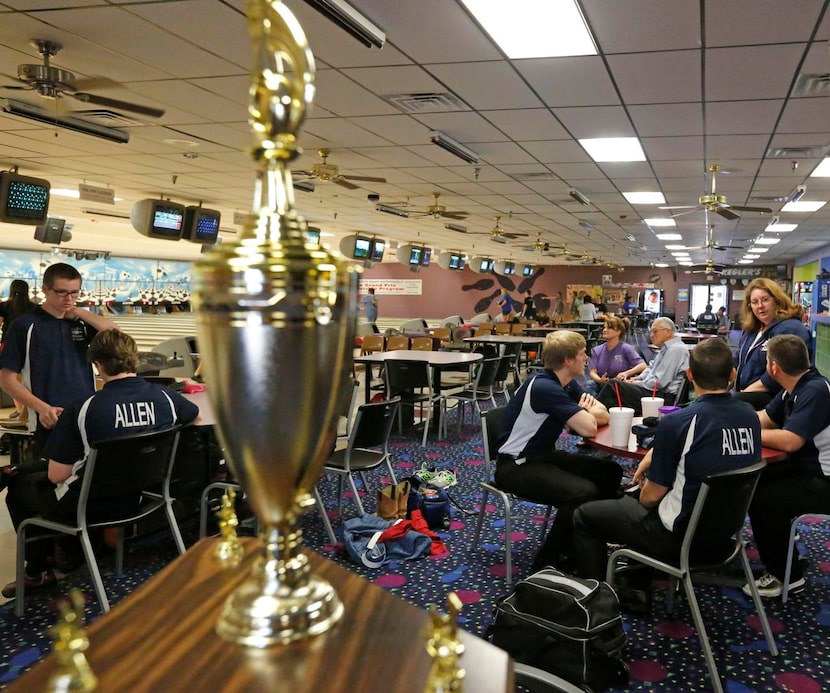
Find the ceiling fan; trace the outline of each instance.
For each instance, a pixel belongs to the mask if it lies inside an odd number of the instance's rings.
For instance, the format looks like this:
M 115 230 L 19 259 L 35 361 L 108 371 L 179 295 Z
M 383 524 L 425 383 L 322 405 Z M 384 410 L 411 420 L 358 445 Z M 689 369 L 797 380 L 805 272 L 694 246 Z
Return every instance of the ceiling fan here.
M 3 88 L 9 90 L 35 90 L 42 98 L 56 101 L 56 107 L 64 97 L 70 97 L 78 101 L 96 106 L 111 108 L 157 119 L 165 114 L 164 110 L 89 93 L 84 90 L 117 86 L 117 83 L 106 78 L 77 79 L 73 73 L 50 65 L 50 58 L 56 55 L 63 46 L 56 42 L 44 39 L 31 39 L 30 44 L 35 47 L 43 58 L 43 64 L 18 64 L 16 80 L 23 85 L 4 85 Z
M 293 175 L 324 182 L 332 182 L 348 189 L 357 189 L 360 187 L 349 181 L 373 182 L 378 183 L 387 183 L 386 179 L 378 177 L 352 176 L 348 176 L 340 174 L 338 166 L 328 163 L 327 160 L 330 154 L 330 149 L 321 148 L 316 152 L 322 159 L 322 163 L 313 164 L 309 171 L 301 170 L 292 171 Z
M 730 220 L 740 219 L 740 215 L 736 214 L 734 210 L 747 212 L 772 213 L 771 208 L 761 207 L 753 207 L 729 204 L 725 196 L 716 193 L 716 176 L 721 167 L 717 164 L 708 164 L 707 171 L 711 173 L 711 185 L 709 194 L 701 195 L 698 205 L 670 206 L 663 206 L 659 209 L 684 209 L 688 211 L 674 213 L 670 216 L 675 217 L 691 213 L 699 209 L 704 209 Z
M 721 274 L 725 268 L 725 265 L 715 263 L 710 259 L 703 265 L 696 265 L 686 270 L 686 273 L 695 274 Z
M 738 246 L 730 245 L 726 246 L 715 243 L 713 234 L 714 228 L 714 224 L 709 224 L 707 230 L 705 244 L 701 246 L 687 246 L 686 250 L 700 250 L 705 249 L 710 251 L 715 250 L 719 251 L 742 250 L 744 246 Z
M 514 240 L 520 237 L 529 236 L 525 233 L 515 232 L 507 232 L 499 224 L 501 217 L 502 216 L 498 215 L 494 217 L 495 219 L 495 225 L 489 232 L 473 232 L 477 235 L 489 235 L 491 241 L 504 244 L 509 239 Z
M 405 203 L 399 203 L 391 205 L 380 204 L 376 206 L 377 210 L 383 212 L 403 217 L 431 217 L 437 220 L 443 219 L 458 220 L 464 220 L 468 216 L 469 212 L 459 211 L 448 211 L 445 206 L 439 203 L 440 193 L 434 191 L 433 196 L 433 204 L 427 206 L 425 212 L 410 211 L 408 199 Z M 461 230 L 464 227 L 450 228 L 460 233 L 465 233 L 467 229 Z

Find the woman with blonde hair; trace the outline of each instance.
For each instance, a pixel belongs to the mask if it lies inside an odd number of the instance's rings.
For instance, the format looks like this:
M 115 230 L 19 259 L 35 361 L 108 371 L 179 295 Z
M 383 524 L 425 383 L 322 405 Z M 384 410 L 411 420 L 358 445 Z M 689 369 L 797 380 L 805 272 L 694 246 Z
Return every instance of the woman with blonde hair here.
M 774 280 L 766 278 L 756 278 L 747 286 L 740 313 L 742 332 L 737 353 L 737 373 L 734 390 L 737 396 L 753 405 L 757 409 L 763 409 L 781 388 L 766 371 L 766 343 L 771 337 L 781 334 L 793 334 L 802 339 L 810 350 L 810 333 L 801 321 L 803 310 L 801 306 L 793 303 L 789 296 Z
M 630 329 L 630 322 L 628 318 L 606 315 L 604 319 L 605 323 L 601 334 L 605 342 L 594 347 L 591 354 L 589 370 L 589 382 L 584 390 L 595 393 L 608 381 L 619 376 L 628 377 L 636 375 L 645 369 L 646 365 L 634 346 L 624 341 L 625 337 Z

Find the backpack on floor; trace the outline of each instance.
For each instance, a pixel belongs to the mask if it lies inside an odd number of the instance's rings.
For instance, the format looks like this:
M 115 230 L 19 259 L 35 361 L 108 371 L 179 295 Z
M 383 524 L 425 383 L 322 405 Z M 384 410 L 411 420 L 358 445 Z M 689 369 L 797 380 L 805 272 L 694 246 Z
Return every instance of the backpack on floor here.
M 543 669 L 589 691 L 598 691 L 611 687 L 625 686 L 629 679 L 628 668 L 620 656 L 626 640 L 617 595 L 609 583 L 572 577 L 552 568 L 546 568 L 517 583 L 514 592 L 496 604 L 493 622 L 486 633 L 494 644 L 507 651 L 516 661 Z

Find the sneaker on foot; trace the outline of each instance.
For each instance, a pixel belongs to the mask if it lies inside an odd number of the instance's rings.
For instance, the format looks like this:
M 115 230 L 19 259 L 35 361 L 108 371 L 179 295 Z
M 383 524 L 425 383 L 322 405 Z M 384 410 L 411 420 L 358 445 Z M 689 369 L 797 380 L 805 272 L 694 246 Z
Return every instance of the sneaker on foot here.
M 773 598 L 781 596 L 783 589 L 783 582 L 771 574 L 767 572 L 755 581 L 759 594 L 763 598 Z M 796 579 L 791 579 L 788 592 L 793 593 L 799 591 L 805 587 L 806 582 L 804 576 Z M 744 594 L 751 597 L 752 593 L 749 585 L 745 585 L 742 589 Z
M 36 577 L 31 577 L 27 575 L 25 578 L 25 588 L 28 590 L 38 589 L 48 587 L 56 583 L 56 578 L 51 568 L 43 571 Z M 3 587 L 1 595 L 5 598 L 14 598 L 16 595 L 17 581 L 12 581 Z

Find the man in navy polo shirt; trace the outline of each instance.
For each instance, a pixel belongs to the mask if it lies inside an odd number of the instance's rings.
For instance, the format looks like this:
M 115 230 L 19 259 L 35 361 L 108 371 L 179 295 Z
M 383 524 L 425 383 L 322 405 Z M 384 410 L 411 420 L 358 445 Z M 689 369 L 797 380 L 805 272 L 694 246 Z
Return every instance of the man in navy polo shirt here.
M 0 357 L 0 387 L 27 407 L 29 430 L 34 433 L 35 458 L 39 457 L 42 449 L 62 410 L 73 402 L 95 393 L 94 373 L 87 359 L 87 350 L 94 335 L 100 330 L 117 329 L 117 325 L 109 319 L 76 306 L 82 282 L 81 276 L 77 269 L 65 263 L 56 263 L 49 266 L 44 273 L 42 290 L 45 295 L 44 303 L 15 321 L 10 330 Z
M 94 336 L 87 356 L 96 366 L 104 383 L 103 389 L 68 406 L 63 410 L 44 451 L 49 471 L 17 475 L 10 483 L 6 503 L 15 529 L 25 519 L 37 515 L 59 519 L 72 518 L 76 514 L 81 484 L 79 475 L 90 451 L 90 445 L 98 441 L 165 428 L 175 424 L 186 424 L 196 420 L 199 408 L 176 392 L 137 377 L 138 353 L 135 341 L 128 335 L 117 330 L 105 330 Z M 49 541 L 36 541 L 26 545 L 26 588 L 37 588 L 55 584 L 55 575 L 48 567 Z M 138 503 L 138 498 L 97 499 L 102 503 Z M 12 598 L 16 593 L 16 582 L 11 582 L 2 589 L 3 597 Z M 131 473 L 129 469 L 124 469 L 124 475 Z
M 749 511 L 755 542 L 767 572 L 755 582 L 762 597 L 777 597 L 782 593 L 792 518 L 807 513 L 830 514 L 830 382 L 811 366 L 807 346 L 800 337 L 793 335 L 776 335 L 766 343 L 767 373 L 783 388 L 764 409 L 757 412 L 761 425 L 761 438 L 763 445 L 788 452 L 788 459 L 772 464 L 762 474 Z M 795 554 L 791 573 L 789 591 L 798 591 L 805 586 L 803 567 Z M 749 594 L 749 586 L 744 586 L 744 591 Z
M 703 479 L 707 474 L 747 467 L 758 461 L 761 454 L 761 431 L 757 416 L 751 406 L 732 397 L 728 391 L 735 374 L 731 349 L 721 340 L 704 340 L 690 353 L 690 365 L 687 374 L 695 389 L 696 399 L 687 407 L 662 418 L 657 428 L 654 446 L 640 463 L 634 478 L 640 487 L 639 498 L 629 497 L 588 503 L 580 507 L 574 515 L 574 545 L 578 574 L 583 577 L 605 579 L 607 559 L 607 543 L 621 543 L 660 560 L 677 561 L 685 531 Z M 711 547 L 716 554 L 718 547 Z
M 576 435 L 590 437 L 595 435 L 598 425 L 608 424 L 608 410 L 591 395 L 583 391 L 575 379 L 584 373 L 587 360 L 585 339 L 577 333 L 563 330 L 548 335 L 542 350 L 544 369 L 524 382 L 506 407 L 504 426 L 499 439 L 498 456 L 495 479 L 500 489 L 539 503 L 553 505 L 557 508 L 555 520 L 546 540 L 535 558 L 534 569 L 552 564 L 565 569 L 570 567 L 572 534 L 572 514 L 575 508 L 586 501 L 612 497 L 617 493 L 621 477 L 621 468 L 612 460 L 560 451 L 554 447 L 565 426 Z

